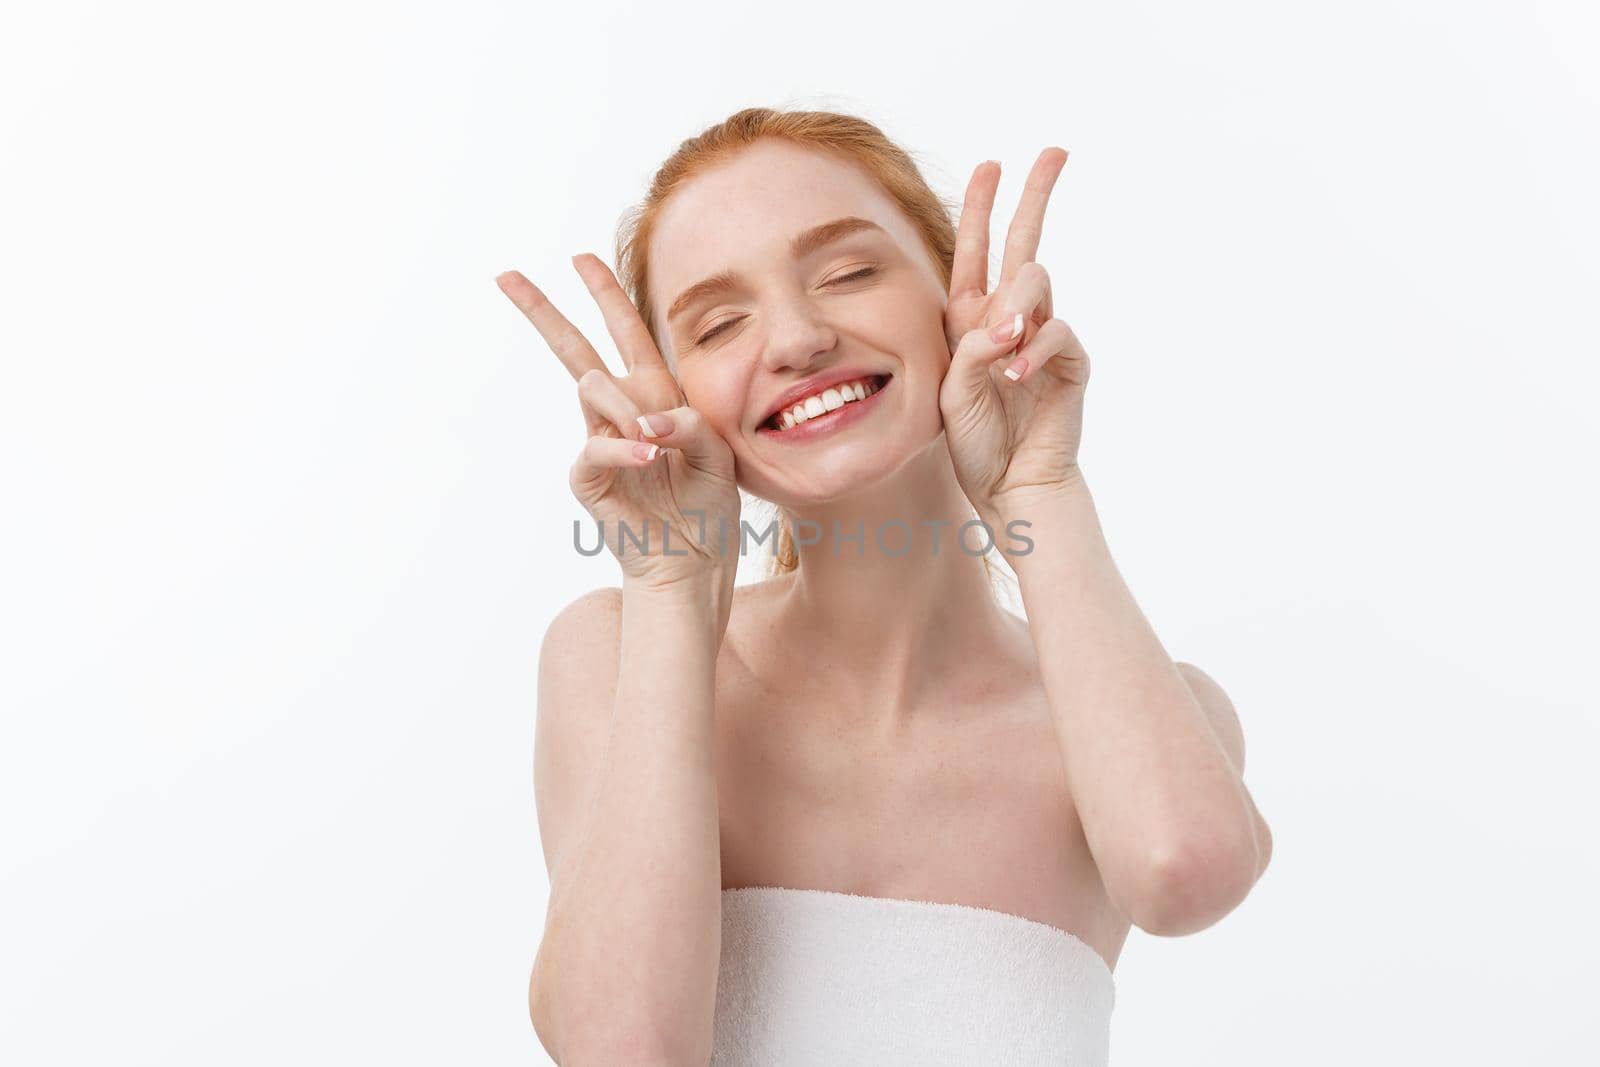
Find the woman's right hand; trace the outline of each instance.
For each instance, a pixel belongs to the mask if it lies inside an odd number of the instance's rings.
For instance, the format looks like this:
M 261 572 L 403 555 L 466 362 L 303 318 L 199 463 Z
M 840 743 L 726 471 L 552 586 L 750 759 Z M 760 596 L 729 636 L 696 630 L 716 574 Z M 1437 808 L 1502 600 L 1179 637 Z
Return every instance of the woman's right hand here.
M 589 436 L 570 472 L 569 485 L 577 498 L 604 530 L 604 540 L 621 565 L 625 578 L 650 588 L 696 588 L 706 578 L 720 601 L 732 587 L 738 554 L 740 503 L 731 448 L 687 402 L 638 313 L 608 266 L 588 253 L 573 257 L 573 264 L 600 309 L 628 372 L 615 378 L 588 341 L 527 278 L 517 271 L 507 271 L 495 279 L 503 292 L 525 314 L 577 382 L 577 393 Z M 640 416 L 647 416 L 657 435 L 645 434 Z M 619 536 L 623 523 L 632 531 L 630 539 Z M 645 552 L 636 542 L 647 539 Z

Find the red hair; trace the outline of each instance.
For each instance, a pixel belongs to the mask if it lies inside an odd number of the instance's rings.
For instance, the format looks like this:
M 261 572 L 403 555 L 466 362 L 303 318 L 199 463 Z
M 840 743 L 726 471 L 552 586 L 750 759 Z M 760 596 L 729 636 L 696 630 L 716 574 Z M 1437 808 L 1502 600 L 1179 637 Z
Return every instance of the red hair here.
M 644 199 L 624 215 L 617 234 L 615 259 L 619 282 L 631 298 L 658 349 L 665 352 L 655 327 L 647 255 L 661 205 L 674 191 L 699 173 L 765 138 L 780 139 L 857 166 L 876 182 L 916 229 L 948 292 L 956 242 L 956 228 L 952 218 L 956 205 L 940 198 L 924 179 L 911 153 L 891 141 L 875 124 L 856 116 L 826 111 L 783 111 L 760 107 L 743 109 L 682 143 L 654 174 Z M 778 574 L 793 571 L 799 564 L 789 516 L 779 507 L 780 527 L 772 570 Z

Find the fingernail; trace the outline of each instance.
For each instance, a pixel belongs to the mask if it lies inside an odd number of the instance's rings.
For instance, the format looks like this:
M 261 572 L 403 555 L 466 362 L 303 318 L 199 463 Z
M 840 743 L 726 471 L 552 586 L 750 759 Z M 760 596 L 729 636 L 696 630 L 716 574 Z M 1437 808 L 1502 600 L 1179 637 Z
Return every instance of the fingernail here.
M 652 443 L 648 444 L 641 442 L 636 442 L 633 446 L 633 452 L 636 458 L 645 461 L 653 460 L 660 450 L 658 445 Z
M 1023 327 L 1023 315 L 1019 312 L 1009 321 L 1000 323 L 991 329 L 990 335 L 993 341 L 1000 342 L 1013 339 L 1021 334 Z
M 654 437 L 671 432 L 674 426 L 670 417 L 663 414 L 640 415 L 637 420 L 645 437 Z
M 1014 381 L 1018 380 L 1026 371 L 1028 367 L 1028 360 L 1019 358 L 1012 362 L 1003 372 L 1006 377 Z

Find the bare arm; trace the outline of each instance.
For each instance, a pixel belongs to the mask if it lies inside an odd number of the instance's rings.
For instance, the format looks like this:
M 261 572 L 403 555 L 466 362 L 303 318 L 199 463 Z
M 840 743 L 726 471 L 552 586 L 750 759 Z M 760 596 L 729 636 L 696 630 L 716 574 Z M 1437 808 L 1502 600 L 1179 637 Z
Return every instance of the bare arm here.
M 1027 177 L 1007 235 L 998 284 L 989 286 L 989 228 L 1001 168 L 987 161 L 973 171 L 960 219 L 944 321 L 952 357 L 940 388 L 939 403 L 956 478 L 986 523 L 996 530 L 1026 521 L 1034 547 L 1010 559 L 1017 572 L 1072 794 L 1091 850 L 1113 903 L 1144 930 L 1160 934 L 1189 933 L 1213 923 L 1243 899 L 1261 869 L 1266 841 L 1252 801 L 1212 722 L 1212 717 L 1145 619 L 1111 559 L 1077 456 L 1090 368 L 1087 353 L 1066 322 L 1054 316 L 1049 275 L 1036 259 L 1046 206 L 1068 154 L 1057 145 L 1041 151 Z
M 1242 776 L 1245 763 L 1245 740 L 1239 720 L 1231 700 L 1214 679 L 1193 664 L 1178 661 L 1177 666 L 1187 682 L 1191 691 L 1206 713 L 1211 727 L 1226 751 L 1237 772 Z M 1272 849 L 1272 839 L 1270 829 L 1246 789 L 1254 824 L 1258 855 L 1256 879 L 1260 877 L 1269 863 Z
M 551 882 L 545 927 L 529 983 L 529 1011 L 540 1040 L 563 1067 L 618 1064 L 705 1064 L 710 1057 L 720 943 L 720 845 L 713 742 L 713 692 L 717 651 L 728 621 L 737 564 L 704 531 L 737 529 L 740 504 L 731 449 L 687 402 L 627 293 L 599 257 L 583 253 L 571 261 L 602 312 L 629 373 L 616 378 L 581 332 L 520 271 L 503 272 L 496 284 L 533 324 L 575 381 L 588 436 L 569 474 L 569 487 L 598 524 L 624 575 L 622 591 L 601 590 L 568 606 L 549 628 L 541 651 L 535 769 L 539 821 Z
M 1262 868 L 1269 838 L 1240 775 L 1242 737 L 1237 767 L 1184 674 L 1168 655 L 1114 566 L 1087 485 L 1080 476 L 1061 489 L 1009 500 L 996 528 L 1016 519 L 1031 522 L 1032 552 L 1013 557 L 1062 751 L 1068 782 L 1090 847 L 1113 902 L 1140 928 L 1158 935 L 1178 936 L 1209 926 L 1242 902 Z
M 713 678 L 719 634 L 713 589 L 689 587 L 665 590 L 637 587 L 598 590 L 574 602 L 552 623 L 541 652 L 535 777 L 541 836 L 551 879 L 550 904 L 530 986 L 530 1011 L 542 1043 L 563 1066 L 594 1064 L 703 1064 L 708 1061 L 720 949 L 720 861 L 717 796 L 713 768 Z

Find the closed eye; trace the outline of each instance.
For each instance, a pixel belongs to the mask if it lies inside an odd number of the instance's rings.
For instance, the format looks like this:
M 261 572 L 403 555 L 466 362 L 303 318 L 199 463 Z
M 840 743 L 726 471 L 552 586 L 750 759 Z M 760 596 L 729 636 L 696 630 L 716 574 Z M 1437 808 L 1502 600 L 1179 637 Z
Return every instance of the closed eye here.
M 724 321 L 694 341 L 693 344 L 697 347 L 702 345 L 723 332 L 727 328 L 740 321 L 740 317 L 735 317 Z
M 876 268 L 872 267 L 867 267 L 849 274 L 832 279 L 827 284 L 831 285 L 859 279 L 870 276 L 876 273 Z
M 735 316 L 720 323 L 694 341 L 693 345 L 697 347 L 704 344 L 741 320 L 742 317 Z M 831 279 L 826 285 L 831 286 L 847 282 L 861 280 L 877 273 L 877 267 L 867 267 L 842 276 Z

